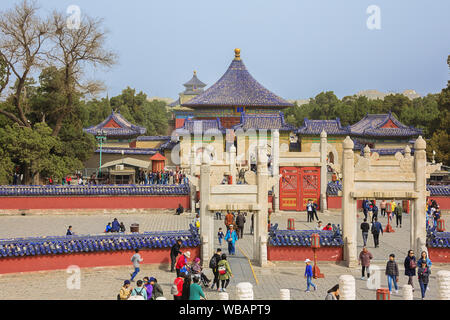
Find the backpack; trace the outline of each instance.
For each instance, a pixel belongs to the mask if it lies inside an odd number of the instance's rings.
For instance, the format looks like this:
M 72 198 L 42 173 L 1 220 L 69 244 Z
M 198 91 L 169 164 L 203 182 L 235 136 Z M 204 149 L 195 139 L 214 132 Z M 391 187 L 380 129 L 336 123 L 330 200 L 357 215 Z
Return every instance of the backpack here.
M 226 274 L 227 270 L 226 269 L 226 265 L 224 264 L 220 264 L 219 263 L 218 270 L 219 275 L 223 275 Z
M 217 267 L 217 261 L 215 257 L 215 254 L 210 260 L 209 264 L 209 268 L 214 269 Z
M 371 229 L 372 234 L 378 234 L 379 232 L 378 228 L 376 227 L 375 223 L 373 223 Z
M 174 295 L 178 295 L 179 293 L 177 285 L 178 284 L 180 280 L 178 280 L 178 282 L 173 284 L 171 288 L 171 294 Z

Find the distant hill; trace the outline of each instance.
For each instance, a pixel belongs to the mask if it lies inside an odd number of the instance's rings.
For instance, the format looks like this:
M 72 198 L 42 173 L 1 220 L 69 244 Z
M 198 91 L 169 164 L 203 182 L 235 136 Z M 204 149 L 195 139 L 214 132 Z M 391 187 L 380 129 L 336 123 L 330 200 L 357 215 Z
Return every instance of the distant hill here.
M 295 103 L 296 102 L 298 106 L 299 106 L 303 104 L 307 104 L 309 101 L 309 99 L 300 99 L 296 100 L 288 100 L 288 102 L 293 103 Z
M 153 96 L 155 97 L 148 97 L 147 100 L 150 101 L 157 100 L 167 102 L 165 103 L 169 104 L 175 101 L 174 99 L 170 98 L 163 97 L 159 97 Z
M 364 96 L 368 98 L 369 99 L 384 99 L 385 96 L 392 94 L 397 94 L 393 92 L 385 93 L 384 93 L 377 90 L 364 90 L 357 93 L 356 96 Z M 409 98 L 411 100 L 416 98 L 421 97 L 415 90 L 410 89 L 402 92 L 402 94 Z

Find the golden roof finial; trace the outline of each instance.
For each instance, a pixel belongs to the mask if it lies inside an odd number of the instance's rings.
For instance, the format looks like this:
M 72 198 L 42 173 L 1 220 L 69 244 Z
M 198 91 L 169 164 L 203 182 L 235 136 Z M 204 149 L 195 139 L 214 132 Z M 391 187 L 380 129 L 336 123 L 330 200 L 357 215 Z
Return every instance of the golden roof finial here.
M 241 49 L 237 48 L 233 51 L 235 51 L 235 60 L 240 60 L 240 50 Z
M 196 70 L 193 71 L 194 77 L 196 74 Z

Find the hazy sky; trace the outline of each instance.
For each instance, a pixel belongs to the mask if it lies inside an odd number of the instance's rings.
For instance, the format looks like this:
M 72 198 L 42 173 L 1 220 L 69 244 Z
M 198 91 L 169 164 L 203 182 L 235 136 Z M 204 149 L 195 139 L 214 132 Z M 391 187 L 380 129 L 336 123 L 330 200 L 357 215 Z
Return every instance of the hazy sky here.
M 109 71 L 97 70 L 94 76 L 105 81 L 110 96 L 117 95 L 127 85 L 143 91 L 150 96 L 177 98 L 183 83 L 190 79 L 193 70 L 197 70 L 198 78 L 210 86 L 220 78 L 234 57 L 234 48 L 241 48 L 241 57 L 252 75 L 268 89 L 286 99 L 302 99 L 312 97 L 322 91 L 333 91 L 340 97 L 368 89 L 399 92 L 408 89 L 414 89 L 421 95 L 438 92 L 446 85 L 449 75 L 446 59 L 450 52 L 450 0 L 444 0 L 321 0 L 189 0 L 129 0 L 125 1 L 91 0 L 37 0 L 45 13 L 56 9 L 65 10 L 70 5 L 78 5 L 83 13 L 96 17 L 103 17 L 106 28 L 110 31 L 107 45 L 119 55 L 119 63 Z M 381 29 L 370 30 L 367 26 L 367 21 L 370 16 L 366 11 L 371 4 L 380 7 Z M 1 9 L 12 7 L 14 0 L 2 0 Z

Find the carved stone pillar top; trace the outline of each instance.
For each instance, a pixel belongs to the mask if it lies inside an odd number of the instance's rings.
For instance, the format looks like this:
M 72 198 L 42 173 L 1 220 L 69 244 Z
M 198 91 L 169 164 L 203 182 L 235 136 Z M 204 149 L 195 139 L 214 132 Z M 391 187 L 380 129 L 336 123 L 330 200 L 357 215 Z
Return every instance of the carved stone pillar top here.
M 353 149 L 354 147 L 354 143 L 350 137 L 348 135 L 343 142 L 343 148 L 346 149 Z
M 426 141 L 421 137 L 423 136 L 419 136 L 416 140 L 414 144 L 414 148 L 417 150 L 425 150 L 426 148 Z

